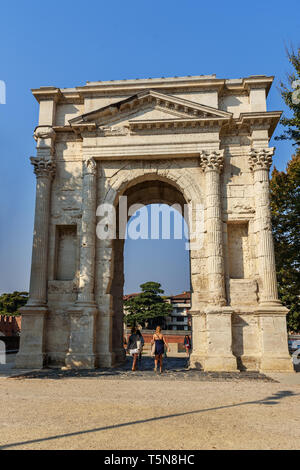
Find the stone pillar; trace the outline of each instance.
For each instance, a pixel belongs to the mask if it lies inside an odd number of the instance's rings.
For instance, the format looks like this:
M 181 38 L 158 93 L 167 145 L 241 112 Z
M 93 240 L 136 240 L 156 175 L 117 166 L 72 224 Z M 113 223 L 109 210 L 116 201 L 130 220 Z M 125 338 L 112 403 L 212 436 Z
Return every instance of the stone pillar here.
M 70 335 L 69 350 L 66 357 L 66 366 L 70 368 L 95 368 L 95 318 L 97 314 L 94 291 L 95 285 L 95 254 L 96 232 L 96 189 L 97 167 L 95 160 L 91 158 L 83 162 L 82 203 L 82 217 L 81 234 L 80 257 L 79 289 L 78 298 L 74 306 L 69 309 L 70 319 Z
M 209 303 L 215 305 L 222 306 L 226 305 L 224 269 L 223 242 L 222 212 L 221 207 L 220 182 L 220 173 L 223 167 L 223 152 L 219 151 L 215 151 L 210 153 L 204 152 L 201 153 L 200 164 L 205 173 L 206 189 L 206 219 L 207 245 L 207 270 L 210 294 Z
M 255 313 L 257 315 L 261 349 L 260 370 L 265 372 L 272 371 L 278 371 L 293 372 L 293 366 L 288 350 L 288 343 L 286 327 L 286 316 L 289 310 L 282 306 L 278 298 L 275 258 L 272 233 L 269 191 L 269 170 L 271 165 L 274 148 L 255 148 L 250 151 L 249 161 L 250 169 L 253 171 L 254 183 L 255 207 L 256 213 L 255 217 L 257 240 L 258 267 L 261 284 L 259 306 Z
M 31 273 L 29 297 L 28 303 L 20 311 L 22 314 L 22 329 L 20 341 L 20 350 L 16 359 L 16 367 L 21 368 L 41 368 L 45 362 L 44 339 L 44 332 L 45 316 L 47 313 L 47 270 L 48 248 L 48 238 L 50 207 L 51 187 L 51 183 L 55 170 L 55 163 L 51 158 L 46 159 L 37 157 L 31 157 L 31 162 L 34 167 L 34 171 L 36 175 L 36 200 L 33 243 Z
M 208 305 L 198 314 L 193 313 L 193 350 L 190 360 L 191 367 L 201 368 L 207 371 L 237 371 L 237 363 L 232 351 L 232 338 L 231 319 L 233 312 L 226 304 L 223 246 L 223 228 L 221 202 L 220 173 L 223 167 L 223 151 L 215 151 L 210 153 L 202 152 L 200 158 L 200 165 L 205 173 L 206 198 L 207 270 L 209 289 Z
M 256 232 L 258 236 L 258 249 L 259 273 L 262 284 L 262 292 L 260 292 L 260 305 L 280 305 L 278 298 L 275 259 L 272 233 L 269 192 L 269 171 L 272 161 L 272 156 L 274 152 L 274 148 L 268 148 L 266 149 L 253 149 L 250 151 L 249 164 L 254 176 L 254 184 L 255 206 L 256 213 L 255 218 L 256 228 Z
M 55 170 L 55 163 L 51 160 L 45 160 L 41 158 L 37 158 L 31 157 L 31 162 L 34 167 L 34 171 L 36 175 L 36 200 L 32 257 L 29 299 L 28 305 L 35 305 L 42 306 L 46 304 L 47 298 L 47 269 L 48 247 L 49 218 L 50 212 L 51 183 Z

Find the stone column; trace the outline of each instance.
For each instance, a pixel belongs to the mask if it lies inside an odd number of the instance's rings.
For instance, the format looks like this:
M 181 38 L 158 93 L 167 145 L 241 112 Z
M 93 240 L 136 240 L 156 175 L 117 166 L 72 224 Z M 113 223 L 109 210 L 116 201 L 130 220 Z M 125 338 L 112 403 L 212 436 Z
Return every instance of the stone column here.
M 201 368 L 207 371 L 233 371 L 237 370 L 236 358 L 232 355 L 232 334 L 231 327 L 232 309 L 226 306 L 224 266 L 223 245 L 223 228 L 221 202 L 220 173 L 223 167 L 223 151 L 215 151 L 210 153 L 202 152 L 200 158 L 200 165 L 205 172 L 206 188 L 206 197 L 207 271 L 209 290 L 208 304 L 203 313 L 193 314 L 193 352 L 190 359 L 191 367 Z
M 32 257 L 29 299 L 28 305 L 35 305 L 42 306 L 46 304 L 47 298 L 47 269 L 48 247 L 49 218 L 50 212 L 51 183 L 55 170 L 55 163 L 51 160 L 45 160 L 41 158 L 31 157 L 31 162 L 34 167 L 34 171 L 36 175 L 36 194 L 35 215 Z
M 207 243 L 207 270 L 210 294 L 209 303 L 215 305 L 222 306 L 226 305 L 224 271 L 223 238 L 222 213 L 221 208 L 220 181 L 220 173 L 223 167 L 223 152 L 219 151 L 215 151 L 210 153 L 204 152 L 201 153 L 200 164 L 205 173 L 206 189 L 206 221 Z
M 36 196 L 34 230 L 29 298 L 28 304 L 19 310 L 22 314 L 22 329 L 20 341 L 20 350 L 16 359 L 16 367 L 21 368 L 41 368 L 45 362 L 44 339 L 44 332 L 45 316 L 47 313 L 47 270 L 48 248 L 48 239 L 50 208 L 51 184 L 55 171 L 55 163 L 51 158 L 46 159 L 37 157 L 31 157 L 31 162 L 34 167 L 34 171 L 36 175 Z
M 276 371 L 293 372 L 293 365 L 288 350 L 288 341 L 286 327 L 286 316 L 289 310 L 282 306 L 278 298 L 275 258 L 272 233 L 271 220 L 269 190 L 269 171 L 272 161 L 272 157 L 274 153 L 274 148 L 255 148 L 250 150 L 249 162 L 250 168 L 253 172 L 254 182 L 255 208 L 256 210 L 255 220 L 256 226 L 259 274 L 262 285 L 260 296 L 259 306 L 255 312 L 258 320 L 259 342 L 261 346 L 260 359 L 260 370 L 264 372 Z
M 280 305 L 278 298 L 275 259 L 272 233 L 269 192 L 269 170 L 272 163 L 272 156 L 274 152 L 274 148 L 261 149 L 253 149 L 250 151 L 249 164 L 254 176 L 254 189 L 256 216 L 255 214 L 256 232 L 258 236 L 258 247 L 259 273 L 262 284 L 262 292 L 260 292 L 260 305 Z
M 95 254 L 96 232 L 96 190 L 97 166 L 94 159 L 90 158 L 83 162 L 82 203 L 82 215 L 80 257 L 79 289 L 78 298 L 74 306 L 69 309 L 70 317 L 70 337 L 69 350 L 66 357 L 66 367 L 91 368 L 95 367 L 95 319 L 97 312 L 94 293 L 95 283 Z

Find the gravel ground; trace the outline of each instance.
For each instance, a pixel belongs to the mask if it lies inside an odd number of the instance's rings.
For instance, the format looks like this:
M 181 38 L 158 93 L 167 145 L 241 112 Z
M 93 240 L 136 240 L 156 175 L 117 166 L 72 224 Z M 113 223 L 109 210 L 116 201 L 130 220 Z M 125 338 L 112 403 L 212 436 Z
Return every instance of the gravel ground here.
M 0 445 L 1 449 L 166 449 L 297 449 L 300 441 L 300 385 L 285 385 L 259 375 L 250 377 L 242 375 L 238 377 L 208 376 L 193 373 L 170 371 L 161 376 L 145 370 L 133 375 L 123 368 L 119 373 L 105 376 L 102 371 L 94 371 L 94 375 L 84 374 L 78 376 L 66 372 L 52 371 L 33 372 L 25 377 L 0 379 L 0 399 L 3 406 L 1 412 Z

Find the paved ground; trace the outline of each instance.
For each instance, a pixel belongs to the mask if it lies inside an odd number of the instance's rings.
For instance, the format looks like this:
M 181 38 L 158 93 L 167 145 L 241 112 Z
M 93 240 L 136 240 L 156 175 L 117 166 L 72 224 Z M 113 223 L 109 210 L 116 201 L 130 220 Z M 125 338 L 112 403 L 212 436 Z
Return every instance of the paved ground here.
M 211 372 L 203 372 L 195 370 L 188 370 L 186 358 L 171 357 L 164 360 L 164 370 L 161 375 L 160 372 L 154 373 L 153 366 L 153 358 L 149 357 L 143 357 L 142 361 L 138 363 L 138 370 L 134 372 L 131 371 L 132 359 L 127 357 L 126 364 L 113 369 L 79 370 L 48 369 L 26 372 L 22 371 L 21 375 L 33 379 L 45 378 L 54 379 L 59 379 L 79 377 L 104 378 L 108 380 L 112 379 L 129 380 L 155 380 L 166 381 L 175 380 L 204 381 L 234 380 L 243 381 L 248 380 L 273 381 L 273 379 L 262 374 L 254 372 L 225 372 L 221 373 Z M 13 376 L 18 376 L 18 372 L 12 370 Z
M 207 374 L 185 370 L 183 359 L 168 359 L 166 372 L 162 375 L 155 375 L 151 369 L 153 364 L 150 359 L 143 359 L 143 370 L 132 374 L 128 369 L 129 365 L 113 371 L 100 370 L 83 372 L 79 375 L 73 372 L 56 370 L 28 372 L 27 376 L 0 379 L 1 422 L 0 433 L 0 448 L 5 449 L 228 449 L 294 449 L 300 446 L 300 381 L 291 384 L 283 378 L 280 383 L 271 378 L 258 374 Z

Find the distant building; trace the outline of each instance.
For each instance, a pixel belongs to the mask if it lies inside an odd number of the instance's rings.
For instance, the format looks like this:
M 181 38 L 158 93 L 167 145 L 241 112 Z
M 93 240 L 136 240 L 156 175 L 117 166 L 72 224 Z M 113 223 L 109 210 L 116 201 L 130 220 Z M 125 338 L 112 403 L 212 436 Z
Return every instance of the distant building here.
M 184 292 L 174 296 L 169 297 L 167 300 L 173 307 L 172 314 L 165 319 L 165 325 L 164 329 L 169 330 L 187 330 L 185 331 L 191 330 L 191 321 L 189 313 L 191 306 L 191 292 Z

